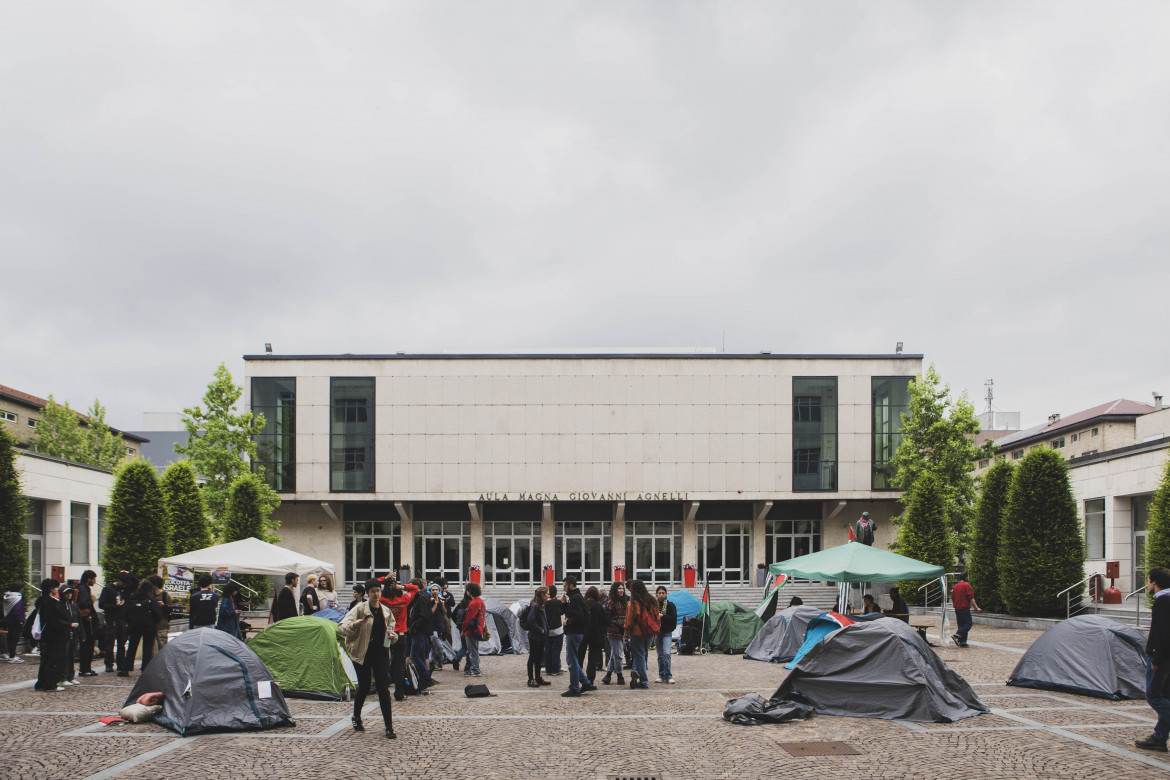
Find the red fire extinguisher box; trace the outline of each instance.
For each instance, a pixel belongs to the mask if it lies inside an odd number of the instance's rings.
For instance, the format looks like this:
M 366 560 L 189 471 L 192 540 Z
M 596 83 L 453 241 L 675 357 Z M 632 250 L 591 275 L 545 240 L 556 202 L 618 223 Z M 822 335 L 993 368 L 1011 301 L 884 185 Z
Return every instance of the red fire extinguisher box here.
M 696 583 L 696 569 L 684 569 L 683 573 L 684 577 L 684 587 L 689 588 L 695 587 Z
M 544 586 L 553 586 L 555 573 L 552 568 L 548 568 L 543 570 L 544 578 Z
M 478 567 L 470 570 L 469 573 L 469 578 L 470 582 L 477 584 L 481 584 L 481 571 Z

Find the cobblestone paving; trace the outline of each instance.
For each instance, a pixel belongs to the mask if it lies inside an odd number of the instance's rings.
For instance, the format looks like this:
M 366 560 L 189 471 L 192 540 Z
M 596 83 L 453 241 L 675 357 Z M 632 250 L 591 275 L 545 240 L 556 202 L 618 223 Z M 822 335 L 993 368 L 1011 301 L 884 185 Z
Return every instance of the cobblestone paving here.
M 654 684 L 648 692 L 608 685 L 579 699 L 561 698 L 568 676 L 553 677 L 554 686 L 534 691 L 524 686 L 524 659 L 510 656 L 483 658 L 481 681 L 497 696 L 469 701 L 461 693 L 469 678 L 449 669 L 437 674 L 440 683 L 429 696 L 409 698 L 393 709 L 398 741 L 384 740 L 375 698 L 366 702 L 366 733 L 354 733 L 348 724 L 351 703 L 289 700 L 297 726 L 268 731 L 181 738 L 154 724 L 101 727 L 96 719 L 117 711 L 135 682 L 104 673 L 62 693 L 32 691 L 36 657 L 23 665 L 0 664 L 0 730 L 6 750 L 1 777 L 22 780 L 135 778 L 145 780 L 176 776 L 345 780 L 349 778 L 496 778 L 545 780 L 656 773 L 663 778 L 936 778 L 1090 778 L 1102 780 L 1170 775 L 1170 755 L 1138 752 L 1132 742 L 1150 733 L 1154 714 L 1141 702 L 1118 702 L 1005 686 L 1008 674 L 1039 632 L 976 626 L 970 648 L 940 645 L 938 655 L 972 684 L 992 713 L 947 725 L 817 716 L 803 722 L 745 728 L 724 723 L 719 715 L 726 700 L 750 691 L 769 696 L 788 673 L 782 667 L 726 655 L 674 656 L 675 686 Z M 861 751 L 860 756 L 791 757 L 781 746 L 786 742 L 844 740 Z M 535 736 L 544 749 L 524 748 Z

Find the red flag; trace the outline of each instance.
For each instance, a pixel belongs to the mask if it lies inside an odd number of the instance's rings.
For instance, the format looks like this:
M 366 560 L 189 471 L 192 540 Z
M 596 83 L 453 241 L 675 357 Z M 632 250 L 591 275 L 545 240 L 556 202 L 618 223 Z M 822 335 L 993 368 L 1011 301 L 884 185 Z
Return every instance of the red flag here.
M 705 587 L 703 595 L 701 600 L 704 605 L 709 605 L 710 601 L 709 594 L 709 589 L 710 587 L 708 582 Z
M 856 537 L 852 525 L 848 526 L 849 537 L 849 541 L 856 541 Z

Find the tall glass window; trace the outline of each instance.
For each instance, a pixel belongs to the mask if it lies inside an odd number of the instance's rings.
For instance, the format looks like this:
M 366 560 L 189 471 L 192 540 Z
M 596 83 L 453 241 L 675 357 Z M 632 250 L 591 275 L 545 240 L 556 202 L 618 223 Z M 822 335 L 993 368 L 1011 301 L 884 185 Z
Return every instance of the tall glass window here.
M 331 381 L 331 401 L 330 456 L 331 492 L 372 492 L 375 488 L 374 434 L 375 430 L 375 381 L 373 377 L 357 378 L 333 377 Z
M 836 490 L 837 484 L 837 377 L 794 377 L 793 383 L 793 491 Z
M 71 564 L 89 564 L 89 522 L 90 504 L 73 502 L 70 506 L 71 530 Z
M 902 440 L 902 414 L 909 414 L 909 397 L 908 386 L 914 377 L 873 377 L 872 382 L 872 490 L 895 490 L 892 484 L 893 472 L 891 460 Z
M 253 463 L 253 470 L 263 470 L 265 480 L 276 492 L 295 492 L 296 448 L 296 377 L 279 378 L 253 377 L 251 389 L 251 409 L 254 414 L 264 414 L 265 426 L 255 438 L 257 446 L 257 455 Z
M 1084 507 L 1085 554 L 1087 560 L 1097 560 L 1105 558 L 1105 540 L 1106 536 L 1105 519 L 1105 498 L 1085 500 Z
M 97 520 L 97 550 L 98 558 L 97 563 L 101 563 L 106 532 L 107 518 L 108 509 L 104 506 L 99 506 Z
M 538 502 L 526 503 L 512 503 L 490 504 L 484 507 L 485 555 L 484 582 L 494 584 L 536 585 L 541 582 L 541 506 Z
M 555 511 L 555 562 L 557 582 L 571 574 L 576 576 L 579 583 L 602 584 L 610 582 L 612 577 L 612 504 L 590 503 L 558 505 Z
M 1149 512 L 1152 501 L 1152 495 L 1134 496 L 1131 500 L 1131 511 L 1133 538 L 1133 588 L 1147 582 L 1145 554 L 1148 537 L 1148 526 Z
M 777 502 L 768 513 L 766 520 L 767 542 L 764 561 L 768 564 L 785 561 L 821 550 L 821 502 L 797 501 L 799 502 Z
M 374 577 L 380 577 L 397 570 L 399 559 L 398 545 L 400 534 L 400 521 L 396 519 L 397 513 L 392 505 L 375 504 L 367 506 L 356 506 L 351 504 L 345 507 L 344 514 L 345 577 L 347 586 Z
M 453 584 L 464 582 L 466 568 L 470 561 L 470 515 L 466 504 L 424 504 L 414 504 L 414 555 L 416 575 L 432 581 L 442 578 Z
M 28 545 L 29 561 L 29 582 L 39 584 L 45 575 L 45 563 L 44 556 L 46 501 L 32 498 L 28 503 L 28 512 L 24 537 Z
M 627 579 L 640 579 L 649 584 L 666 584 L 682 582 L 682 525 L 683 507 L 681 503 L 638 503 L 627 504 L 625 528 L 625 562 Z

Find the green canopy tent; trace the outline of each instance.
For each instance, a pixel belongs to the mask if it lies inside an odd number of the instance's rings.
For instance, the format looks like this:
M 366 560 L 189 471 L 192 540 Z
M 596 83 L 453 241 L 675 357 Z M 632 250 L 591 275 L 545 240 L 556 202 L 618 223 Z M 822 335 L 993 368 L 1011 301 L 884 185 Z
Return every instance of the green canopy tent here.
M 349 689 L 356 688 L 356 672 L 351 660 L 339 641 L 336 624 L 330 620 L 312 616 L 299 616 L 285 619 L 271 625 L 251 639 L 248 645 L 264 663 L 280 686 L 284 695 L 290 697 L 335 700 L 348 698 Z
M 876 582 L 894 582 L 904 580 L 923 580 L 940 578 L 944 595 L 942 637 L 947 637 L 946 618 L 946 593 L 945 568 L 879 549 L 852 540 L 843 545 L 769 565 L 769 572 L 773 575 L 785 574 L 794 577 L 839 583 L 839 607 L 846 605 L 849 583 Z

